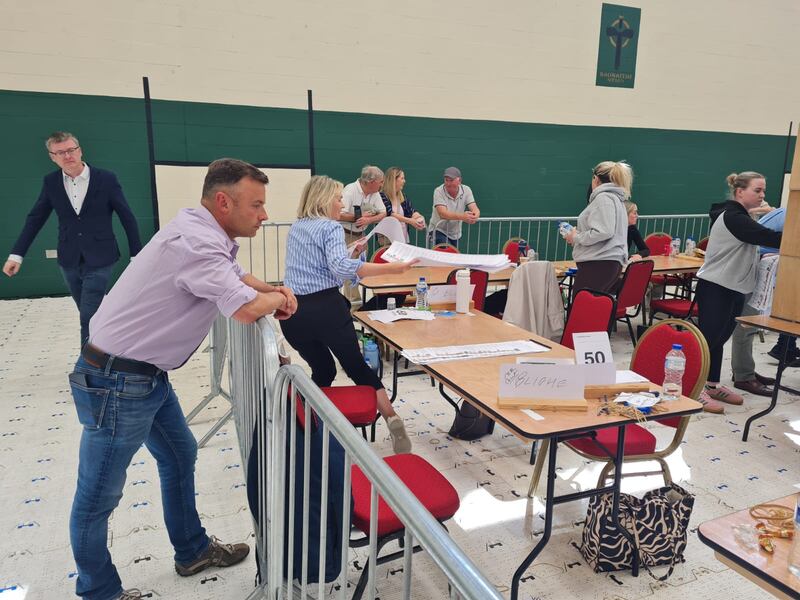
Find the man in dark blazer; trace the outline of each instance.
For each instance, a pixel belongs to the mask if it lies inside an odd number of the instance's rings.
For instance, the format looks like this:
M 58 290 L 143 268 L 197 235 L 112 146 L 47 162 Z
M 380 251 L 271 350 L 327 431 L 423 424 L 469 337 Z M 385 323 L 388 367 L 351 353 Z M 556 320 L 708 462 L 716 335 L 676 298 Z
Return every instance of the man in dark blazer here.
M 51 160 L 61 168 L 45 176 L 39 197 L 28 215 L 23 229 L 12 249 L 2 271 L 10 277 L 19 272 L 25 254 L 52 212 L 55 211 L 59 222 L 58 263 L 71 294 L 79 310 L 81 330 L 81 346 L 88 340 L 89 322 L 101 303 L 120 253 L 112 228 L 112 212 L 116 212 L 126 232 L 131 257 L 137 254 L 142 246 L 135 218 L 126 201 L 117 178 L 112 172 L 90 166 L 83 162 L 81 149 L 76 136 L 66 132 L 54 132 L 45 142 Z

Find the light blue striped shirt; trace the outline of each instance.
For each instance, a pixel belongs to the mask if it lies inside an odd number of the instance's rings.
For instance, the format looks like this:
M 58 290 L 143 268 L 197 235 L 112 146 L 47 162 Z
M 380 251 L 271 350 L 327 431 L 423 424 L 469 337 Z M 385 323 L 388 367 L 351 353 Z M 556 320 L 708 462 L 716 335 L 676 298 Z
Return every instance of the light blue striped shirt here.
M 364 262 L 364 258 L 350 258 L 345 242 L 343 229 L 339 223 L 327 218 L 303 218 L 298 220 L 291 226 L 287 239 L 286 272 L 283 283 L 297 295 L 306 295 L 334 287 L 340 287 L 346 279 L 356 284 L 361 279 L 355 274 Z

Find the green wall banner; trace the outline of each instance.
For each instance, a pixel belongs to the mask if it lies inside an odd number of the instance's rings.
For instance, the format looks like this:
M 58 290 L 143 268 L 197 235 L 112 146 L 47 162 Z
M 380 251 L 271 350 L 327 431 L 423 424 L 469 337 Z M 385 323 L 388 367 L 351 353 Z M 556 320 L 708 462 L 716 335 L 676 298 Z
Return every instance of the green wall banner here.
M 604 3 L 601 12 L 599 45 L 596 82 L 596 86 L 634 88 L 637 51 L 640 28 L 641 9 Z

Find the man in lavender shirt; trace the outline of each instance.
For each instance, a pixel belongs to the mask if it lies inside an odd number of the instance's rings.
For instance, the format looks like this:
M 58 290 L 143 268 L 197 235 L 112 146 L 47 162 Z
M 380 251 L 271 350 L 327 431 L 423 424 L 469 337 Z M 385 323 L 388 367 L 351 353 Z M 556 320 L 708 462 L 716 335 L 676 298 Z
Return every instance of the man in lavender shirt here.
M 204 532 L 195 504 L 194 467 L 198 450 L 166 372 L 185 363 L 205 337 L 218 313 L 248 323 L 273 312 L 278 319 L 288 318 L 296 311 L 297 301 L 289 288 L 272 286 L 244 272 L 235 259 L 238 250 L 237 237 L 253 237 L 267 218 L 264 204 L 268 177 L 250 164 L 232 159 L 219 159 L 208 167 L 199 208 L 185 209 L 155 235 L 127 267 L 90 322 L 89 340 L 69 378 L 79 420 L 84 427 L 80 443 L 78 480 L 70 521 L 71 544 L 78 572 L 76 594 L 88 600 L 140 599 L 139 590 L 124 591 L 107 547 L 108 517 L 121 500 L 127 467 L 135 453 L 144 443 L 157 461 L 161 485 L 164 520 L 174 551 L 175 570 L 182 576 L 193 575 L 210 566 L 228 567 L 243 560 L 250 550 L 246 544 L 224 544 Z

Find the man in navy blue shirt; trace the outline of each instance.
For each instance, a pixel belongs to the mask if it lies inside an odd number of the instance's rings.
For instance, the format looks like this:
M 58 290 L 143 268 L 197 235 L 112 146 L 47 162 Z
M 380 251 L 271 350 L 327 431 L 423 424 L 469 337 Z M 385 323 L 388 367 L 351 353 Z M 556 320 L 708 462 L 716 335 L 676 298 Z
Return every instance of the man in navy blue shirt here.
M 142 246 L 135 217 L 128 205 L 116 176 L 111 172 L 83 163 L 81 149 L 77 138 L 69 132 L 54 132 L 45 142 L 50 158 L 60 169 L 45 176 L 39 197 L 27 217 L 24 227 L 3 267 L 3 272 L 11 278 L 20 271 L 24 255 L 52 212 L 56 212 L 59 223 L 57 254 L 59 267 L 80 313 L 81 346 L 88 340 L 89 322 L 101 303 L 120 253 L 112 228 L 112 213 L 116 212 L 126 232 L 131 257 L 137 254 Z

